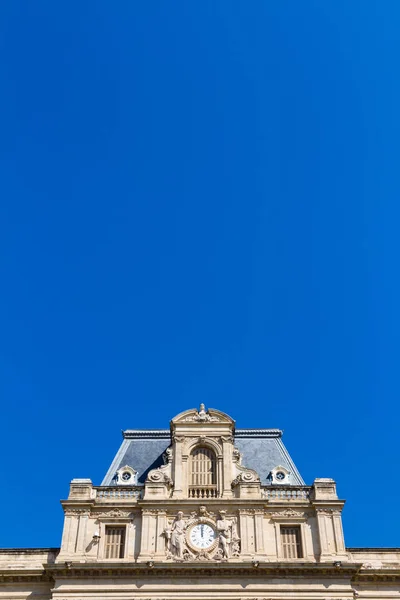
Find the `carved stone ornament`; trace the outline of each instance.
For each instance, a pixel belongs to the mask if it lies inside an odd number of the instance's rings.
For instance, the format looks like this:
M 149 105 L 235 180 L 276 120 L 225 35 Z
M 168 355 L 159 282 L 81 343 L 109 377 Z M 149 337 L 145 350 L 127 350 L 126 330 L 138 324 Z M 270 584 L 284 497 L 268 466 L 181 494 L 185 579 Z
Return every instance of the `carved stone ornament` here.
M 96 514 L 95 516 L 98 518 L 104 518 L 108 519 L 121 518 L 127 519 L 133 517 L 133 513 L 131 511 L 118 509 L 112 509 L 110 510 L 104 511 Z
M 70 509 L 66 508 L 65 511 L 65 516 L 90 516 L 90 509 L 82 508 L 74 509 Z
M 253 469 L 247 468 L 241 464 L 242 456 L 238 449 L 234 447 L 233 452 L 233 461 L 236 475 L 232 482 L 232 488 L 241 483 L 260 482 L 260 478 L 257 472 Z
M 165 451 L 162 457 L 163 459 L 164 465 L 168 465 L 168 464 L 172 463 L 173 457 L 173 450 L 171 446 L 169 446 Z
M 175 434 L 173 436 L 173 441 L 176 443 L 182 443 L 184 442 L 186 438 L 184 436 L 180 436 Z
M 178 561 L 208 561 L 212 560 L 223 561 L 240 556 L 240 540 L 237 529 L 237 518 L 234 516 L 227 518 L 224 510 L 220 511 L 217 520 L 214 513 L 208 512 L 206 506 L 200 506 L 199 511 L 193 511 L 189 517 L 185 519 L 183 511 L 179 511 L 176 516 L 163 532 L 167 543 L 167 559 Z
M 242 455 L 238 449 L 239 448 L 234 447 L 232 454 L 232 458 L 234 463 L 236 463 L 241 464 L 242 456 Z
M 208 411 L 207 412 L 204 405 L 202 402 L 198 411 L 194 415 L 190 415 L 184 418 L 184 422 L 219 422 L 222 420 L 218 416 L 214 415 L 210 415 Z
M 150 470 L 147 476 L 146 483 L 165 483 L 168 487 L 172 487 L 172 465 L 173 451 L 171 447 L 168 447 L 164 453 L 163 456 L 164 465 L 155 469 Z
M 317 507 L 316 511 L 318 515 L 332 516 L 335 515 L 341 515 L 341 511 L 337 509 L 318 509 Z
M 304 512 L 296 511 L 292 509 L 288 509 L 284 510 L 271 513 L 270 516 L 273 518 L 303 518 L 306 516 Z

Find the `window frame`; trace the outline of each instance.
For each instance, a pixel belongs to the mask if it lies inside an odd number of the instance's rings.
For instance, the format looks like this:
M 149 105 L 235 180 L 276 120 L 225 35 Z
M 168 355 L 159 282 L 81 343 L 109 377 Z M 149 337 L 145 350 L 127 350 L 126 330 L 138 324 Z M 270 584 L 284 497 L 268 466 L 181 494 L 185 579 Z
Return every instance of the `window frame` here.
M 102 560 L 113 562 L 126 561 L 129 557 L 128 558 L 129 539 L 130 529 L 128 520 L 120 521 L 122 520 L 116 521 L 107 520 L 101 522 L 99 527 L 100 533 L 100 540 L 98 557 Z M 106 558 L 106 550 L 107 546 L 106 541 L 106 537 L 107 528 L 124 528 L 125 532 L 124 534 L 123 555 L 121 558 Z
M 275 530 L 276 556 L 281 561 L 300 561 L 305 562 L 314 560 L 314 554 L 312 541 L 309 537 L 308 526 L 309 528 L 307 516 L 286 517 L 283 513 L 282 516 L 278 515 L 274 515 L 271 519 L 273 523 Z M 300 543 L 302 558 L 286 559 L 283 555 L 283 549 L 281 537 L 281 526 L 292 527 L 296 526 L 300 528 Z
M 213 448 L 206 444 L 196 444 L 190 451 L 187 462 L 188 466 L 187 473 L 188 497 L 199 499 L 199 500 L 218 497 L 219 484 L 218 486 L 219 479 L 218 475 L 219 471 L 219 466 L 218 462 L 219 458 L 217 454 Z M 206 469 L 203 474 L 201 470 L 197 471 L 194 471 L 194 465 L 201 465 L 201 460 L 195 460 L 196 454 L 200 454 L 200 451 L 204 451 L 204 456 L 208 459 L 212 470 L 207 472 Z M 193 481 L 196 477 L 201 480 L 202 475 L 203 475 L 205 480 L 210 479 L 214 483 L 202 483 Z M 204 460 L 204 464 L 207 464 L 207 460 Z
M 120 560 L 125 558 L 126 542 L 127 533 L 126 529 L 126 525 L 117 523 L 117 524 L 109 525 L 105 526 L 104 534 L 105 538 L 104 551 L 104 558 L 107 560 Z M 119 530 L 123 532 L 120 540 L 118 546 L 116 545 L 108 544 L 107 542 L 108 532 L 111 530 Z M 114 547 L 119 549 L 119 556 L 107 556 L 108 549 L 112 549 Z
M 304 560 L 304 546 L 303 541 L 302 528 L 301 524 L 295 523 L 279 523 L 279 540 L 281 551 L 281 556 L 283 560 L 289 560 L 287 561 L 296 560 Z M 296 530 L 298 535 L 298 540 L 296 543 L 296 551 L 298 555 L 294 557 L 284 556 L 285 552 L 283 530 L 285 529 L 290 530 L 288 529 Z

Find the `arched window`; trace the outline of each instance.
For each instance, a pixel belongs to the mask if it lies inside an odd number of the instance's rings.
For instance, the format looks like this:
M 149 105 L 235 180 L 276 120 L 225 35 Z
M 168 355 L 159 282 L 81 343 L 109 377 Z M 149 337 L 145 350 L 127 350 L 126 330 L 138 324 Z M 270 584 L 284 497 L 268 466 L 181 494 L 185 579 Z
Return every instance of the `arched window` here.
M 206 447 L 197 447 L 192 452 L 190 458 L 189 498 L 212 498 L 217 497 L 217 485 L 216 462 L 216 457 L 214 451 Z

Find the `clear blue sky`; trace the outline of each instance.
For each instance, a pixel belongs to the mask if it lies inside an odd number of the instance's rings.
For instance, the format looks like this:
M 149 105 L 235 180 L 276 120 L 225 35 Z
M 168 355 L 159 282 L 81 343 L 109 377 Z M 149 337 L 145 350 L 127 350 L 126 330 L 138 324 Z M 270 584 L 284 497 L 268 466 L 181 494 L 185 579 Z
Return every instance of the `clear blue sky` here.
M 63 514 L 58 500 L 67 496 L 70 479 L 87 476 L 99 485 L 121 441 L 121 428 L 166 428 L 172 415 L 202 402 L 233 415 L 239 427 L 277 427 L 285 430 L 284 441 L 307 483 L 318 477 L 334 477 L 346 505 L 343 519 L 347 546 L 400 546 L 400 526 L 393 514 L 393 500 L 400 497 L 399 458 L 399 385 L 400 295 L 399 274 L 400 4 L 398 0 L 186 1 L 3 2 L 0 11 L 0 115 L 1 122 L 0 293 L 1 502 L 0 546 L 59 546 Z

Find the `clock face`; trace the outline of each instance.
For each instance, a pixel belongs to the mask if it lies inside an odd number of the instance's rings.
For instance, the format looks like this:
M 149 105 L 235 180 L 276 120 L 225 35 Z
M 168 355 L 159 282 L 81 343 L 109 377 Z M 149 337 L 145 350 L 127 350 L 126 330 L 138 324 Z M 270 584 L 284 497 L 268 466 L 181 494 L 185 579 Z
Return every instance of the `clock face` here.
M 200 549 L 206 549 L 212 546 L 216 538 L 216 533 L 214 529 L 209 524 L 199 523 L 192 528 L 189 536 L 191 544 L 196 547 Z

